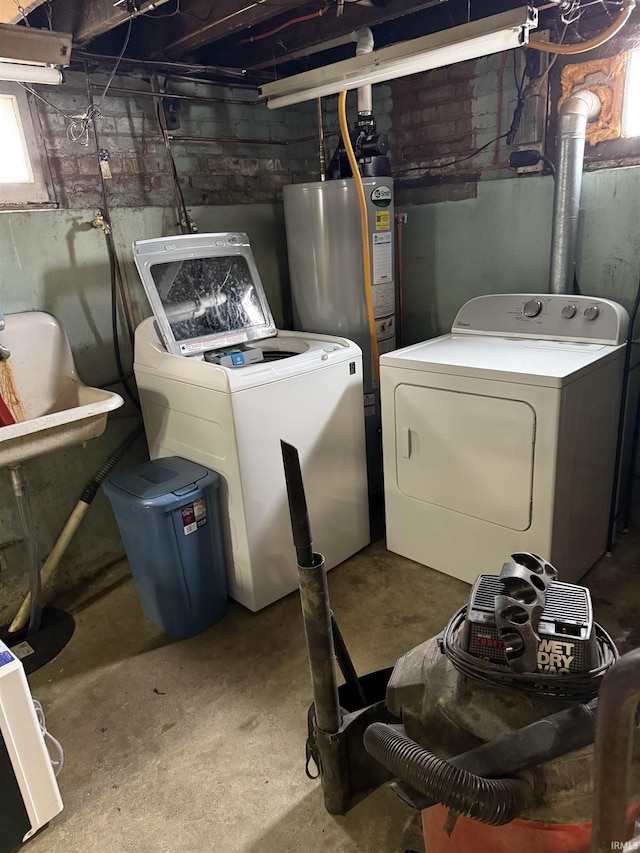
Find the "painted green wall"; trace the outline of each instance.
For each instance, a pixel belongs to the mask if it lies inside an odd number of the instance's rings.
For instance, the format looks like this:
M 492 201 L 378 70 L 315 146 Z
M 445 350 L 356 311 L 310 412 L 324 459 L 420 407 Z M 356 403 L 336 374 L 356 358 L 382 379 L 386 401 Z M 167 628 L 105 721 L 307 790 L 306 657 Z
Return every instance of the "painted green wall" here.
M 37 309 L 55 314 L 67 331 L 79 374 L 85 383 L 99 386 L 117 377 L 111 339 L 110 276 L 104 234 L 90 226 L 94 210 L 50 211 L 0 213 L 0 255 L 2 259 L 0 308 L 6 313 Z M 130 403 L 110 415 L 105 434 L 83 447 L 73 447 L 24 463 L 23 470 L 27 480 L 42 559 L 46 557 L 85 486 L 140 418 Z M 191 212 L 201 231 L 242 230 L 248 232 L 276 323 L 286 326 L 290 317 L 282 211 L 278 204 L 191 208 Z M 111 509 L 103 493 L 98 494 L 63 560 L 58 577 L 58 588 L 65 588 L 83 580 L 121 554 L 122 547 Z M 11 618 L 27 588 L 22 535 L 7 470 L 0 474 L 0 625 Z M 175 211 L 157 207 L 140 209 L 118 208 L 112 212 L 113 229 L 133 306 L 135 323 L 151 313 L 131 259 L 131 241 L 175 232 Z M 129 467 L 147 458 L 145 441 L 140 440 L 120 464 Z M 124 364 L 132 363 L 128 342 L 122 335 Z
M 478 182 L 476 198 L 403 208 L 408 220 L 403 232 L 405 322 L 405 343 L 411 343 L 449 331 L 456 312 L 465 301 L 477 295 L 499 292 L 548 291 L 553 178 L 536 176 Z M 582 293 L 614 299 L 631 309 L 640 270 L 640 166 L 584 174 L 578 242 L 578 274 Z

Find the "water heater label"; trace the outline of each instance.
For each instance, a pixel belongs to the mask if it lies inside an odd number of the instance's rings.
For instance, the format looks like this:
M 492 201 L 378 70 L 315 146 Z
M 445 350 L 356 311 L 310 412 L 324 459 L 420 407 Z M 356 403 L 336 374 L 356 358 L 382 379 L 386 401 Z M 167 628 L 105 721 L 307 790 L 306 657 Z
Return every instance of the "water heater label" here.
M 393 277 L 392 238 L 391 231 L 373 234 L 372 265 L 373 267 L 372 272 L 373 284 L 379 284 L 392 281 Z
M 375 318 L 394 312 L 395 308 L 395 298 L 393 282 L 389 282 L 382 284 L 375 284 L 372 288 L 372 295 L 374 311 Z
M 389 231 L 391 226 L 390 211 L 375 211 L 375 231 Z

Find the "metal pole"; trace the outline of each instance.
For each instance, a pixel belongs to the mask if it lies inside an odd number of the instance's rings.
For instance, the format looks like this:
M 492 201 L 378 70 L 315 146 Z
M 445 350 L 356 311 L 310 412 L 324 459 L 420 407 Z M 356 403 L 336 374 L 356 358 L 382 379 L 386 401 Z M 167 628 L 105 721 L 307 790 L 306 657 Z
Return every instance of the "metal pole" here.
M 324 556 L 314 553 L 314 564 L 310 566 L 298 566 L 298 573 L 302 610 L 313 690 L 316 722 L 319 729 L 328 733 L 337 733 L 341 724 L 341 716 L 335 667 L 335 652 L 331 624 L 331 616 Z
M 593 820 L 592 853 L 610 853 L 615 849 L 622 849 L 622 843 L 628 840 L 630 836 L 627 827 L 627 814 L 632 750 L 633 746 L 636 713 L 640 699 L 640 649 L 634 649 L 618 660 L 605 675 L 599 694 L 595 744 L 594 815 Z

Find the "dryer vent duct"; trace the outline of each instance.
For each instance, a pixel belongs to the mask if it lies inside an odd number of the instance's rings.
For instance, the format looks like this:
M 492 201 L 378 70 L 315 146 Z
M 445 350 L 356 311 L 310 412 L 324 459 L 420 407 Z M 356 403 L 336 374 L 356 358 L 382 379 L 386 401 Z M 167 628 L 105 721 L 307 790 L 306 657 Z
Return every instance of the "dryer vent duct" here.
M 579 214 L 586 129 L 589 121 L 595 119 L 600 112 L 601 101 L 593 91 L 583 90 L 571 95 L 561 106 L 558 123 L 558 158 L 554 197 L 549 288 L 551 293 L 561 294 L 572 292 L 574 275 L 577 231 Z

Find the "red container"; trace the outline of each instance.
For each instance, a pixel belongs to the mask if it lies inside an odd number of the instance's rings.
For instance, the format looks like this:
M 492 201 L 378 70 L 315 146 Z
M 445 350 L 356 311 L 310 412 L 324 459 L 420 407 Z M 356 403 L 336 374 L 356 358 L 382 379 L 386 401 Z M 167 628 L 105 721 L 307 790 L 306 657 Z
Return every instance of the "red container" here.
M 592 822 L 572 824 L 554 824 L 540 823 L 517 819 L 506 825 L 497 827 L 484 824 L 463 816 L 459 817 L 449 838 L 443 829 L 449 811 L 445 806 L 437 805 L 422 811 L 423 832 L 427 853 L 498 853 L 580 853 L 589 853 L 592 833 Z M 631 826 L 640 809 L 640 803 L 636 803 L 629 811 Z

